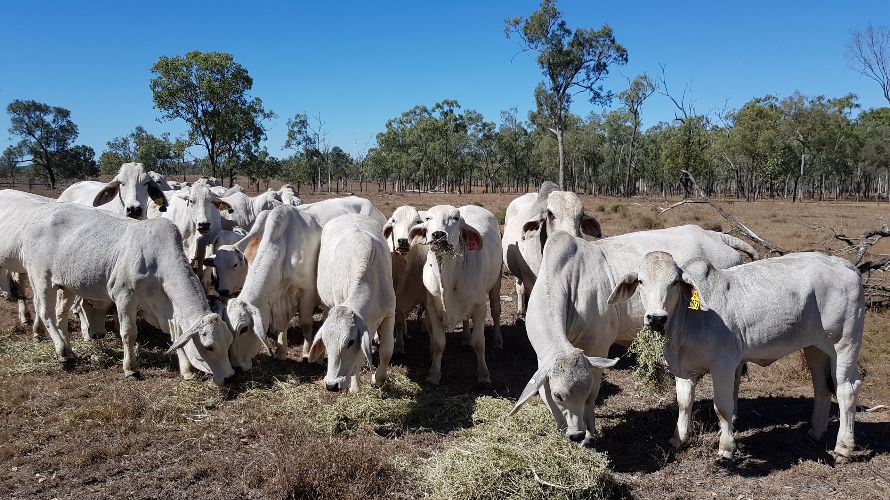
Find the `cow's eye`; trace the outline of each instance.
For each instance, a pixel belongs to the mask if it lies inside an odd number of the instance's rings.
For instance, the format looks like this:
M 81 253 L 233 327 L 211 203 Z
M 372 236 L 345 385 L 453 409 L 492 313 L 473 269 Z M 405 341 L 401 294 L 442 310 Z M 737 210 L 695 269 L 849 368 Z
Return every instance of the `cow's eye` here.
M 426 217 L 425 219 L 426 221 L 430 221 L 431 219 L 431 217 Z
M 238 266 L 238 265 L 236 262 L 233 266 L 233 268 L 237 268 Z
M 354 339 L 350 339 L 347 345 L 347 347 L 352 347 L 354 345 L 355 341 Z
M 562 402 L 563 401 L 563 397 L 559 394 L 554 394 L 554 398 L 558 401 Z
M 553 219 L 554 217 L 552 211 L 548 210 L 547 213 L 548 218 Z

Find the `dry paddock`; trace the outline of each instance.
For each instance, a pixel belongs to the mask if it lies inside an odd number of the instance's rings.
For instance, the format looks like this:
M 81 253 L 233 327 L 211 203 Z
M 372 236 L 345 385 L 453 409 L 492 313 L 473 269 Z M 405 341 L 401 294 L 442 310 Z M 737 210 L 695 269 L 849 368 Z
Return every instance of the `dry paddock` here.
M 320 383 L 324 368 L 300 363 L 300 347 L 292 344 L 287 361 L 260 356 L 253 372 L 241 375 L 222 392 L 204 382 L 182 382 L 175 371 L 175 357 L 164 357 L 165 339 L 146 331 L 140 338 L 139 358 L 146 380 L 131 383 L 122 379 L 119 339 L 108 338 L 95 344 L 76 342 L 80 360 L 73 371 L 65 372 L 54 362 L 49 342 L 33 343 L 28 333 L 15 326 L 15 304 L 0 303 L 0 498 L 403 498 L 462 496 L 467 490 L 436 483 L 434 464 L 442 464 L 447 450 L 473 455 L 468 443 L 475 426 L 487 425 L 517 433 L 497 418 L 480 416 L 480 408 L 507 409 L 535 370 L 535 359 L 521 323 L 516 324 L 512 279 L 502 281 L 504 352 L 488 352 L 493 385 L 482 391 L 474 385 L 474 356 L 450 334 L 443 364 L 442 388 L 421 385 L 429 363 L 428 340 L 416 321 L 409 324 L 408 354 L 395 360 L 393 380 L 381 391 L 365 387 L 358 396 L 326 393 Z M 717 426 L 707 377 L 699 386 L 691 446 L 675 453 L 667 446 L 676 412 L 672 390 L 651 394 L 634 384 L 632 359 L 609 371 L 601 394 L 597 448 L 609 461 L 600 490 L 586 490 L 586 495 L 652 498 L 886 498 L 890 492 L 890 410 L 857 413 L 856 437 L 861 449 L 853 460 L 836 464 L 829 452 L 837 431 L 836 404 L 825 443 L 811 443 L 806 437 L 812 394 L 808 373 L 796 354 L 765 368 L 751 366 L 741 386 L 737 422 L 738 461 L 725 468 L 715 463 Z M 887 203 L 791 203 L 764 201 L 753 204 L 725 202 L 725 206 L 763 236 L 792 248 L 824 247 L 832 229 L 856 235 L 876 225 L 875 217 L 887 213 Z M 599 219 L 606 235 L 687 223 L 728 230 L 729 225 L 705 205 L 683 206 L 659 217 L 652 208 L 663 201 L 582 197 L 588 212 Z M 860 405 L 864 409 L 890 403 L 890 311 L 868 311 L 860 365 L 863 376 Z M 439 203 L 478 203 L 501 216 L 512 195 L 375 194 L 368 196 L 385 214 L 404 203 L 424 207 Z M 520 492 L 523 497 L 573 496 L 566 484 L 535 476 L 537 490 Z M 517 493 L 512 482 L 481 493 L 494 499 Z M 522 411 L 539 416 L 543 410 L 537 402 Z

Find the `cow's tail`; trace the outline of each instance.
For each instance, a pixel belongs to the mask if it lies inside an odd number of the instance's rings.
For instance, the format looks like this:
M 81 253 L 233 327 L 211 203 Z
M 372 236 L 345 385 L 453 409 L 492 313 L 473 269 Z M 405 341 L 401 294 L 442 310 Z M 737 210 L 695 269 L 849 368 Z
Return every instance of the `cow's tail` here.
M 724 233 L 715 231 L 708 231 L 711 233 L 723 243 L 732 248 L 749 256 L 753 260 L 759 260 L 759 254 L 751 245 L 740 239 Z

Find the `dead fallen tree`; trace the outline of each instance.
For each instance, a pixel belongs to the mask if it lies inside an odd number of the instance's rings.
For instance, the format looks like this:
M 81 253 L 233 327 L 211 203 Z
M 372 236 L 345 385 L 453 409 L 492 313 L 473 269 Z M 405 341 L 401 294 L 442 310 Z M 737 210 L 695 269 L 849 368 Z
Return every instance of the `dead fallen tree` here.
M 694 177 L 689 171 L 682 170 L 681 182 L 686 186 L 688 191 L 696 194 L 698 198 L 688 198 L 672 204 L 664 208 L 660 208 L 659 216 L 677 207 L 689 204 L 707 204 L 716 210 L 738 233 L 767 250 L 767 255 L 782 255 L 793 252 L 818 251 L 847 258 L 861 273 L 865 290 L 868 307 L 890 307 L 890 285 L 884 283 L 884 272 L 890 270 L 890 256 L 876 256 L 874 260 L 865 260 L 870 251 L 881 239 L 890 236 L 890 226 L 883 217 L 877 217 L 880 227 L 865 232 L 858 237 L 849 237 L 830 228 L 835 240 L 845 243 L 846 247 L 839 249 L 789 249 L 781 246 L 758 235 L 745 224 L 707 196 L 697 183 Z

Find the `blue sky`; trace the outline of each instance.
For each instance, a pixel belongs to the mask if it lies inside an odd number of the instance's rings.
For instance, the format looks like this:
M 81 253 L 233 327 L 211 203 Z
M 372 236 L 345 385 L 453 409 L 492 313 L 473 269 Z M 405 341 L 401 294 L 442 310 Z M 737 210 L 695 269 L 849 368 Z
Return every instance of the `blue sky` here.
M 430 104 L 449 97 L 495 121 L 501 111 L 515 106 L 524 118 L 533 103 L 533 88 L 542 77 L 531 54 L 515 55 L 519 43 L 503 36 L 503 19 L 528 14 L 538 7 L 535 1 L 236 2 L 232 1 L 80 2 L 1 0 L 0 12 L 6 21 L 0 29 L 0 102 L 5 107 L 13 98 L 34 99 L 70 109 L 81 132 L 77 142 L 90 145 L 100 154 L 106 141 L 142 125 L 152 132 L 182 133 L 183 123 L 159 123 L 148 86 L 151 66 L 161 55 L 178 55 L 190 50 L 229 51 L 254 77 L 254 93 L 279 117 L 268 124 L 268 150 L 281 156 L 287 118 L 300 111 L 321 116 L 332 142 L 353 153 L 370 147 L 386 120 L 417 104 Z M 878 86 L 848 68 L 843 55 L 850 32 L 870 24 L 890 25 L 888 0 L 845 2 L 816 1 L 726 2 L 721 1 L 619 2 L 564 0 L 558 3 L 570 26 L 597 27 L 608 22 L 629 52 L 629 65 L 613 69 L 606 85 L 617 92 L 627 85 L 625 78 L 644 72 L 660 74 L 659 64 L 665 64 L 669 86 L 679 93 L 687 85 L 699 112 L 740 105 L 753 97 L 770 93 L 785 97 L 798 89 L 805 94 L 839 96 L 851 91 L 859 95 L 862 108 L 884 106 Z M 644 126 L 674 118 L 672 104 L 656 94 L 643 107 Z M 8 145 L 8 117 L 3 114 L 0 147 Z M 579 99 L 572 111 L 585 115 L 592 107 Z

